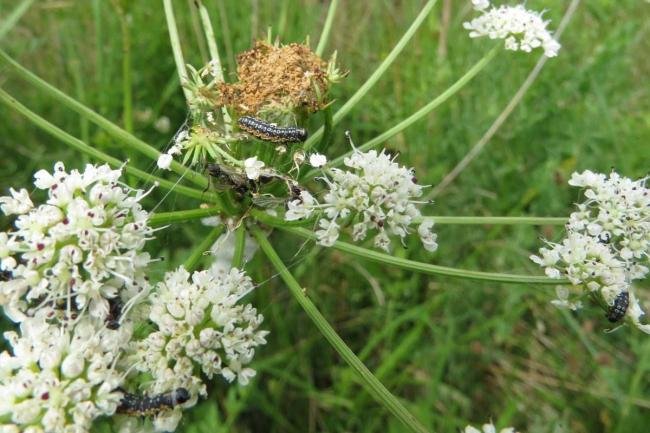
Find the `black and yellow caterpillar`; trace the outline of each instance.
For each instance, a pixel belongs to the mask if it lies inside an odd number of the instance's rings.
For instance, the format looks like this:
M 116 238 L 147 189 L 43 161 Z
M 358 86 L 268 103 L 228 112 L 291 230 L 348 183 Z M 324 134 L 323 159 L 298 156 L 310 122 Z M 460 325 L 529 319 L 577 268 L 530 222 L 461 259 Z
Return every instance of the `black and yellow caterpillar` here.
M 248 116 L 239 117 L 238 124 L 240 129 L 261 140 L 279 143 L 302 142 L 306 140 L 308 136 L 307 130 L 303 128 L 289 127 L 280 127 L 266 122 L 260 119 Z
M 156 395 L 151 397 L 125 392 L 116 410 L 117 413 L 133 416 L 153 416 L 165 410 L 173 409 L 176 406 L 187 402 L 191 397 L 189 391 L 185 388 L 178 388 L 172 391 Z

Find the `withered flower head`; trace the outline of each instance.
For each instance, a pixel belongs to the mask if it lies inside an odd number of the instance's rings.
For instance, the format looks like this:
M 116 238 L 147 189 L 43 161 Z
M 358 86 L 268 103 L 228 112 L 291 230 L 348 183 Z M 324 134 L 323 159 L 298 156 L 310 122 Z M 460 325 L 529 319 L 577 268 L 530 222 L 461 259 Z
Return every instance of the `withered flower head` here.
M 256 115 L 262 111 L 293 111 L 304 110 L 308 112 L 316 112 L 327 104 L 326 96 L 329 85 L 327 77 L 327 62 L 312 52 L 308 46 L 296 43 L 277 46 L 259 40 L 253 49 L 239 54 L 237 58 L 238 83 L 222 83 L 219 88 L 222 104 L 232 108 L 240 115 Z

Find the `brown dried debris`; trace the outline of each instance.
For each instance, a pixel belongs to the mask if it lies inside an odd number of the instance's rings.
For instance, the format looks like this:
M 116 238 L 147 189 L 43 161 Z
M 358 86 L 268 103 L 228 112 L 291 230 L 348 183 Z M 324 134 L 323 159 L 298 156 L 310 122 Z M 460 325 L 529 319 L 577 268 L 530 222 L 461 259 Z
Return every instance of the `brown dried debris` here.
M 318 111 L 327 103 L 325 97 L 329 84 L 326 76 L 327 70 L 327 63 L 311 51 L 308 46 L 296 43 L 276 47 L 264 41 L 257 41 L 254 48 L 237 55 L 237 70 L 239 81 L 231 84 L 225 83 L 220 84 L 220 103 L 233 108 L 239 115 L 256 115 L 264 107 L 278 106 L 290 109 L 304 109 L 310 112 Z

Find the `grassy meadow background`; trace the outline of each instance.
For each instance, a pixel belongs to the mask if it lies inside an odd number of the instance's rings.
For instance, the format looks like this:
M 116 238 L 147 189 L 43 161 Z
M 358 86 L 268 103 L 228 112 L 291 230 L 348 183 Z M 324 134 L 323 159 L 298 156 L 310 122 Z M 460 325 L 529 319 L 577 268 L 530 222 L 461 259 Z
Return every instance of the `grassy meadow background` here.
M 523 432 L 644 432 L 650 424 L 650 337 L 627 327 L 608 334 L 603 311 L 591 306 L 573 315 L 550 306 L 553 286 L 506 285 L 421 275 L 348 258 L 340 252 L 321 249 L 280 233 L 271 238 L 319 309 L 380 380 L 433 432 L 456 432 L 468 423 L 481 424 L 491 419 L 498 425 L 513 425 Z M 425 209 L 428 215 L 566 216 L 580 195 L 565 183 L 573 170 L 615 170 L 632 178 L 644 177 L 650 168 L 650 3 L 638 0 L 583 0 L 563 35 L 560 56 L 549 60 L 525 98 L 475 161 Z M 123 126 L 124 76 L 131 80 L 134 134 L 163 150 L 186 115 L 160 1 L 37 0 L 0 42 L 0 47 L 42 78 Z M 401 432 L 404 427 L 363 390 L 348 367 L 327 344 L 262 256 L 247 265 L 260 285 L 251 300 L 265 316 L 271 335 L 252 363 L 259 375 L 245 388 L 215 382 L 209 398 L 187 413 L 179 430 L 187 432 Z M 339 126 L 329 157 L 348 149 L 342 132 L 349 128 L 358 144 L 368 140 L 418 109 L 448 87 L 491 48 L 495 42 L 469 39 L 461 24 L 473 16 L 468 1 L 442 0 L 383 78 Z M 388 149 L 400 153 L 400 162 L 415 167 L 419 183 L 436 185 L 484 134 L 540 57 L 504 51 L 459 94 L 386 144 Z M 364 82 L 408 27 L 425 2 L 418 0 L 341 1 L 326 54 L 337 48 L 340 64 L 351 73 L 333 92 L 337 108 Z M 318 41 L 329 2 L 312 0 L 204 0 L 211 13 L 228 82 L 236 79 L 234 56 L 267 33 L 269 25 L 283 42 Z M 396 248 L 394 254 L 437 264 L 484 271 L 542 274 L 527 257 L 540 246 L 539 236 L 559 239 L 562 227 L 439 226 L 439 251 L 426 254 L 416 238 L 407 249 Z M 3 104 L 0 108 L 0 188 L 29 187 L 33 173 L 62 159 L 70 169 L 91 161 L 40 130 Z M 101 130 L 40 93 L 0 62 L 0 86 L 28 107 L 75 136 L 142 169 L 155 170 L 155 164 L 121 146 Z M 167 267 L 179 265 L 208 230 L 198 223 L 177 225 L 159 234 L 150 251 L 167 259 L 150 272 L 155 281 Z M 175 0 L 174 4 L 186 61 L 198 67 L 208 59 L 191 1 Z M 528 8 L 543 10 L 555 30 L 569 1 L 527 0 Z M 196 208 L 199 203 L 171 192 L 157 210 L 164 211 Z M 19 1 L 0 0 L 0 26 Z M 168 117 L 172 128 L 162 133 L 153 125 L 162 116 Z M 166 193 L 160 189 L 147 202 L 153 208 Z M 0 216 L 0 230 L 8 230 L 9 220 Z M 308 128 L 315 130 L 322 118 L 315 116 Z M 448 21 L 442 12 L 445 2 L 450 9 Z

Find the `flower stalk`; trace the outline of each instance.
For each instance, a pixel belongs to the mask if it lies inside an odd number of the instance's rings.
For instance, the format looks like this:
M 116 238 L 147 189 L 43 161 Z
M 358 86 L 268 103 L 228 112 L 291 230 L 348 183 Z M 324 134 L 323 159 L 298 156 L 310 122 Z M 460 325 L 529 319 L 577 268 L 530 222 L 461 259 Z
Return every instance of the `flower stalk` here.
M 124 162 L 92 147 L 62 130 L 31 111 L 2 89 L 0 87 L 0 102 L 1 102 L 14 109 L 25 116 L 37 126 L 46 132 L 67 144 L 92 157 L 105 162 L 114 167 L 124 166 Z M 205 192 L 178 184 L 153 175 L 132 166 L 126 165 L 124 170 L 128 173 L 133 175 L 145 182 L 151 184 L 156 183 L 161 187 L 194 198 L 215 203 L 219 203 L 219 198 L 216 194 L 209 192 Z
M 289 288 L 292 294 L 319 330 L 331 345 L 356 373 L 361 381 L 375 399 L 382 404 L 412 432 L 423 433 L 428 431 L 377 378 L 368 369 L 340 337 L 318 310 L 305 293 L 305 291 L 295 279 L 267 239 L 265 234 L 258 227 L 254 227 L 250 230 L 266 256 L 276 269 Z

